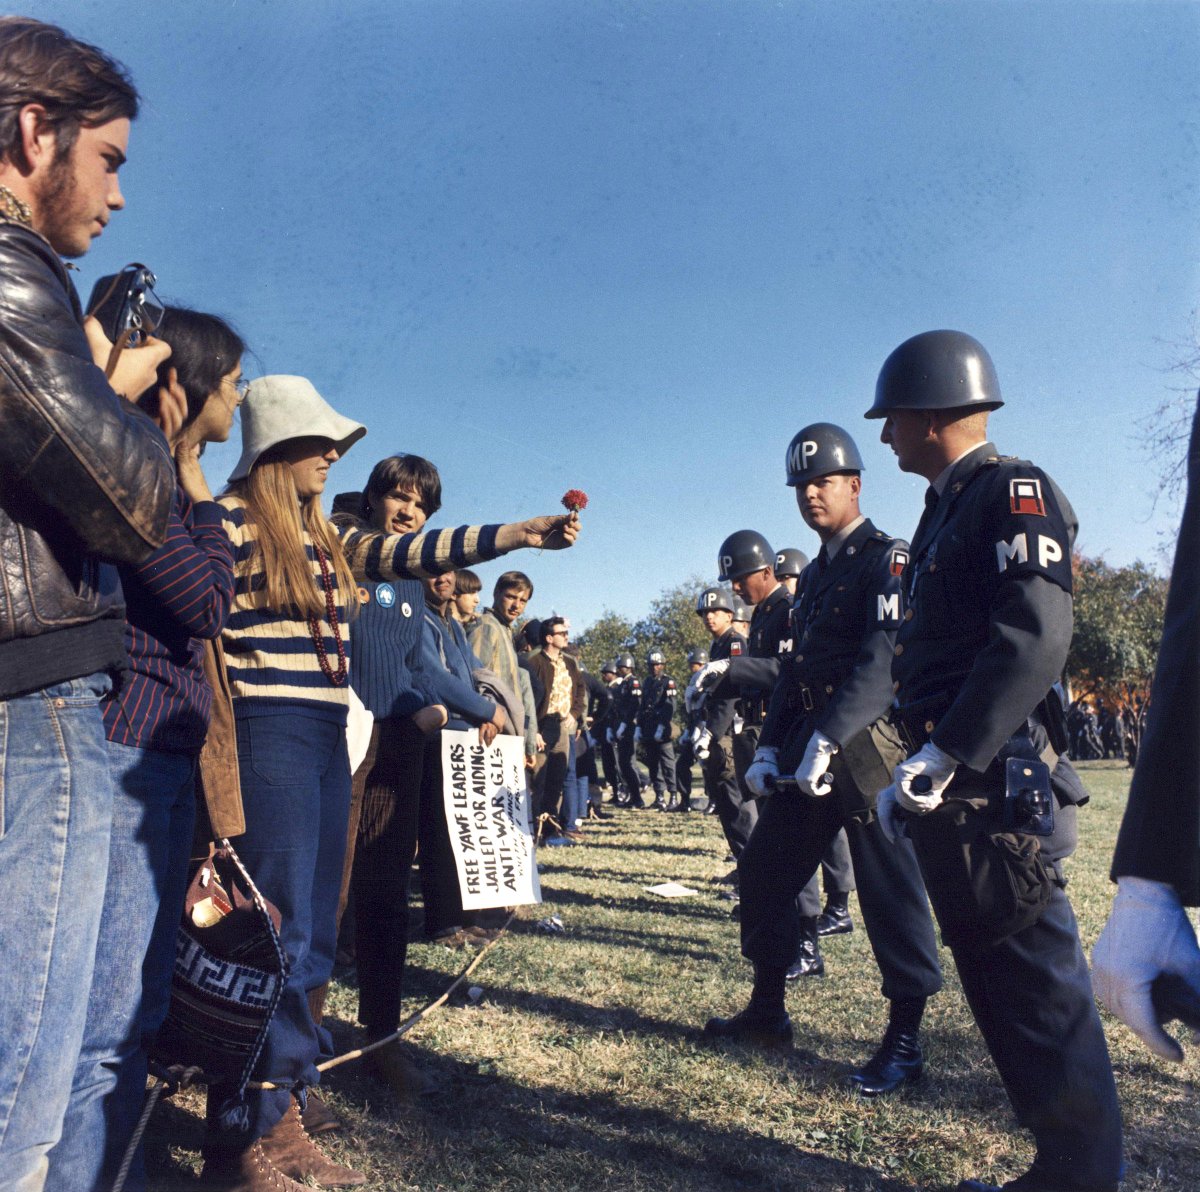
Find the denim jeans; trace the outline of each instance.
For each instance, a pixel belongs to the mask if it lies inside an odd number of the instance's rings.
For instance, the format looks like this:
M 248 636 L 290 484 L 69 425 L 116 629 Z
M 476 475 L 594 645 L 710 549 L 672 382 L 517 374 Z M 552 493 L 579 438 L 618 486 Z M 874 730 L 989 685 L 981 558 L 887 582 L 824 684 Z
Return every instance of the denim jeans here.
M 248 1091 L 248 1131 L 235 1135 L 219 1122 L 231 1090 L 217 1086 L 209 1089 L 210 1147 L 243 1147 L 265 1134 L 285 1115 L 293 1092 L 320 1080 L 314 1065 L 333 1054 L 329 1032 L 313 1023 L 307 995 L 331 979 L 335 955 L 337 912 L 346 841 L 351 782 L 344 724 L 305 714 L 293 704 L 283 705 L 280 714 L 244 715 L 235 705 L 239 764 L 247 831 L 232 842 L 262 894 L 279 909 L 282 919 L 280 939 L 292 967 L 254 1077 L 282 1085 L 281 1089 Z
M 562 827 L 564 831 L 576 829 L 578 822 L 585 817 L 587 809 L 587 779 L 578 777 L 576 762 L 576 736 L 572 732 L 569 737 L 568 756 L 564 787 Z
M 143 1106 L 148 1061 L 145 1048 L 167 1014 L 177 931 L 184 897 L 195 813 L 195 756 L 108 743 L 108 752 L 114 787 L 112 824 L 108 860 L 108 880 L 82 1046 L 60 1140 L 51 1153 L 48 1186 L 85 1192 L 106 1192 L 111 1187 Z M 144 1168 L 139 1154 L 125 1185 L 127 1192 L 141 1192 L 145 1185 Z
M 112 789 L 99 698 L 112 687 L 108 674 L 93 674 L 0 702 L 0 880 L 7 895 L 0 900 L 0 938 L 3 942 L 3 963 L 0 967 L 0 1191 L 37 1192 L 45 1186 L 49 1151 L 60 1135 L 84 1027 L 103 902 L 112 810 Z

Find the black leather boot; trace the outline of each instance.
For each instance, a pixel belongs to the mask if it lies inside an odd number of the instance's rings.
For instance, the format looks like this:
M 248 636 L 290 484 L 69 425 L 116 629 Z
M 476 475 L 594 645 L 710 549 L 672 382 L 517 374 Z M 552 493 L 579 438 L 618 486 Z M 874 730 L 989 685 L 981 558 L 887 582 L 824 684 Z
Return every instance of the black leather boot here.
M 820 950 L 815 916 L 802 919 L 800 948 L 793 963 L 786 973 L 787 980 L 792 981 L 805 977 L 823 976 L 825 971 L 824 963 Z
M 767 1011 L 757 1008 L 753 999 L 744 1010 L 728 1018 L 714 1017 L 708 1020 L 703 1030 L 704 1037 L 708 1039 L 721 1039 L 753 1044 L 770 1048 L 791 1047 L 793 1039 L 793 1030 L 790 1017 L 785 1010 Z
M 923 1055 L 917 1029 L 900 1029 L 892 1022 L 886 1032 L 880 1047 L 865 1065 L 851 1075 L 850 1080 L 860 1094 L 868 1097 L 889 1094 L 904 1084 L 919 1079 L 923 1071 Z
M 849 933 L 855 929 L 844 895 L 839 899 L 831 898 L 827 899 L 824 909 L 817 919 L 817 929 L 819 937 Z

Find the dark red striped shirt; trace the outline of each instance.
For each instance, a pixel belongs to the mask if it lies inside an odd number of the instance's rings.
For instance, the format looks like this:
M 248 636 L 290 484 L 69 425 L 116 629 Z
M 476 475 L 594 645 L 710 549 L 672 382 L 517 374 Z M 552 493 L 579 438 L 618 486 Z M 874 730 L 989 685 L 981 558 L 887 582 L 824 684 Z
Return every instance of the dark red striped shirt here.
M 205 740 L 213 698 L 202 669 L 202 640 L 220 636 L 233 596 L 233 550 L 222 524 L 223 510 L 214 502 L 192 503 L 178 486 L 165 543 L 138 567 L 119 567 L 127 607 L 126 640 L 130 666 L 117 690 L 103 704 L 107 738 L 119 744 L 171 751 L 197 751 Z

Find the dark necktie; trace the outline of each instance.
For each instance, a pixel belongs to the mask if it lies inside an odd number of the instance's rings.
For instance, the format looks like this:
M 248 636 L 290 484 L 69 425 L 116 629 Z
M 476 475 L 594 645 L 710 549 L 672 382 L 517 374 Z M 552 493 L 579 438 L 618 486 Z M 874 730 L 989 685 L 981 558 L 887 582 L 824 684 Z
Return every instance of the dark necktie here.
M 829 564 L 829 557 L 826 547 L 822 546 L 818 552 L 817 561 L 818 576 L 823 576 L 827 569 Z
M 925 530 L 932 520 L 940 498 L 936 489 L 932 485 L 927 488 L 924 500 L 925 507 L 912 539 L 912 549 L 915 556 L 923 548 Z

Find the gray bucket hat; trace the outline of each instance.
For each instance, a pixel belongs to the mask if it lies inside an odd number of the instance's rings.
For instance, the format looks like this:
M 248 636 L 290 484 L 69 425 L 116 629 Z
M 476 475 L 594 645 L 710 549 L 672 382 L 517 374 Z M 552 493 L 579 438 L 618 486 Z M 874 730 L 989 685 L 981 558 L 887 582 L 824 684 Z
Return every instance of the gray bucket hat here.
M 289 440 L 311 436 L 331 439 L 340 456 L 367 433 L 365 426 L 337 413 L 305 377 L 287 375 L 272 375 L 253 380 L 241 408 L 243 452 L 228 481 L 232 483 L 245 478 L 259 458 L 269 449 Z

